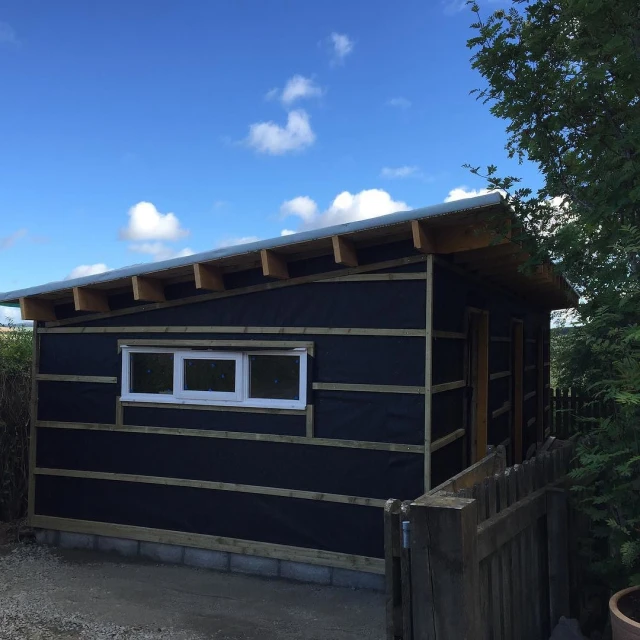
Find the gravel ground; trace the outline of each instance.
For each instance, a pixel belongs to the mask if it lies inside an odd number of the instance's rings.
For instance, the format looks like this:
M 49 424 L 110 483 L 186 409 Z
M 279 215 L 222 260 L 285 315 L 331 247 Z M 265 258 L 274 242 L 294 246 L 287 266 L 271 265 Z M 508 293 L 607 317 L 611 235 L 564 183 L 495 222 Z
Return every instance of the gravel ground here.
M 343 640 L 348 638 L 379 640 L 384 637 L 384 597 L 378 593 L 308 585 L 175 566 L 157 565 L 137 560 L 124 562 L 120 557 L 92 552 L 55 550 L 31 544 L 0 547 L 0 639 L 5 640 L 200 640 L 206 639 L 251 640 Z

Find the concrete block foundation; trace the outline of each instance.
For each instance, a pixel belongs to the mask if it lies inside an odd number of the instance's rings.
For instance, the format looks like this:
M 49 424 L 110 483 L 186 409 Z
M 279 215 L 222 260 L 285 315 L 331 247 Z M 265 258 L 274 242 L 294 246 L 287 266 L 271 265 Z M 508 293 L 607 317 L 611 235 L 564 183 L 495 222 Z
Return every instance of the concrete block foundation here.
M 384 591 L 385 584 L 384 576 L 371 573 L 266 557 L 232 553 L 167 544 L 137 541 L 131 539 L 40 529 L 36 531 L 37 543 L 71 549 L 94 549 L 105 552 L 116 553 L 125 557 L 144 557 L 161 563 L 178 564 L 212 570 L 227 571 L 273 578 L 277 577 L 300 582 L 358 589 Z

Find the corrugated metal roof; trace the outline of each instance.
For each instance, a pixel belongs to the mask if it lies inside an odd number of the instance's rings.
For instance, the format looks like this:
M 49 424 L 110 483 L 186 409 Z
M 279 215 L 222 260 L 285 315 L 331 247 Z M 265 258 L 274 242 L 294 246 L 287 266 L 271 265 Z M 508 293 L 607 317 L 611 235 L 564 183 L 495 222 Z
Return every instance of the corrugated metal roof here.
M 14 301 L 21 297 L 33 296 L 71 288 L 77 286 L 88 286 L 137 275 L 144 275 L 167 269 L 192 265 L 199 262 L 205 262 L 259 251 L 263 249 L 273 249 L 298 243 L 322 239 L 337 235 L 394 225 L 413 220 L 439 216 L 498 205 L 505 201 L 498 192 L 407 211 L 398 212 L 378 217 L 355 221 L 329 227 L 324 227 L 280 237 L 212 250 L 183 257 L 150 263 L 138 264 L 89 276 L 52 282 L 20 290 L 0 293 L 0 305 L 9 301 Z

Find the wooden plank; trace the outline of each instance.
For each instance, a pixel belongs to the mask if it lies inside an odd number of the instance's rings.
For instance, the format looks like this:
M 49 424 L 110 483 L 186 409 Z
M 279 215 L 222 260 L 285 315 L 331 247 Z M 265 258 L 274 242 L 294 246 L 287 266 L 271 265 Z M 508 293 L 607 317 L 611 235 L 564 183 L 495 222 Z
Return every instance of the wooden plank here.
M 478 592 L 481 627 L 477 630 L 483 640 L 493 640 L 491 627 L 492 619 L 490 615 L 490 579 L 488 561 L 484 561 L 478 560 L 478 581 L 479 594 Z M 486 478 L 485 481 L 475 484 L 472 490 L 472 497 L 476 500 L 477 506 L 477 521 L 478 525 L 485 521 L 488 516 L 488 501 L 487 488 L 485 484 Z
M 431 443 L 431 453 L 432 453 L 440 449 L 465 436 L 466 430 L 461 428 Z
M 514 638 L 513 634 L 512 609 L 512 604 L 511 600 L 513 591 L 512 587 L 513 579 L 511 571 L 511 560 L 510 547 L 503 544 L 495 555 L 499 558 L 500 570 L 500 574 L 502 579 L 501 604 L 503 623 L 504 638 L 507 640 Z M 497 513 L 502 513 L 508 506 L 507 478 L 504 471 L 496 476 L 497 492 Z
M 533 398 L 537 395 L 537 392 L 535 390 L 524 395 L 523 400 L 526 401 Z
M 312 356 L 313 354 L 314 342 L 305 341 L 251 340 L 194 340 L 190 339 L 186 340 L 174 339 L 120 339 L 117 341 L 118 351 L 124 346 L 140 346 L 157 347 L 178 348 L 201 347 L 219 348 L 228 347 L 242 348 L 247 350 L 257 348 L 282 348 L 286 349 L 303 348 L 307 349 Z
M 427 275 L 423 272 L 412 272 L 407 273 L 391 273 L 367 274 L 340 276 L 333 278 L 327 278 L 320 281 L 317 283 L 351 282 L 371 282 L 421 280 L 425 280 Z
M 335 235 L 332 238 L 333 253 L 335 262 L 350 267 L 357 267 L 359 263 L 358 264 L 357 252 L 352 241 L 343 236 Z
M 428 545 L 429 565 L 422 574 L 414 577 L 414 582 L 431 582 L 430 594 L 432 599 L 427 601 L 418 613 L 425 616 L 425 628 L 433 620 L 432 627 L 435 632 L 433 637 L 444 640 L 453 639 L 475 638 L 482 625 L 478 598 L 479 588 L 479 565 L 476 532 L 478 518 L 476 501 L 455 497 L 430 495 L 421 505 L 413 504 L 412 509 L 425 509 L 428 533 Z
M 402 544 L 400 548 L 401 579 L 402 615 L 402 638 L 405 639 L 413 640 L 413 598 L 412 549 L 408 546 Z M 405 501 L 401 506 L 401 527 L 403 527 L 405 522 L 411 522 L 412 510 L 410 502 Z
M 491 555 L 487 561 L 489 564 L 490 586 L 489 593 L 489 614 L 491 622 L 491 631 L 490 638 L 493 640 L 502 640 L 503 636 L 502 621 L 502 578 L 500 556 L 499 552 Z M 489 521 L 495 517 L 498 511 L 498 487 L 495 475 L 485 480 L 487 499 L 487 516 Z
M 306 409 L 288 409 L 268 407 L 251 407 L 224 405 L 199 405 L 185 404 L 178 402 L 150 402 L 128 401 L 122 401 L 123 407 L 154 408 L 164 409 L 171 408 L 177 408 L 187 411 L 208 411 L 238 413 L 290 415 L 306 416 Z
M 285 281 L 270 282 L 227 290 L 223 292 L 215 292 L 150 304 L 133 306 L 106 313 L 99 313 L 83 316 L 81 320 L 77 318 L 71 318 L 52 322 L 46 327 L 60 327 L 76 324 L 80 322 L 96 321 L 105 318 L 119 317 L 141 312 L 199 303 L 223 297 L 230 297 L 302 284 L 322 281 L 326 279 L 372 272 L 425 261 L 426 257 L 422 255 L 417 255 L 345 269 L 337 273 L 335 270 L 302 276 Z
M 433 323 L 434 285 L 434 264 L 433 255 L 428 255 L 426 265 L 427 278 L 425 290 L 425 390 L 424 413 L 424 444 L 423 493 L 427 493 L 431 487 L 431 453 L 436 450 L 432 441 L 432 403 L 433 381 Z
M 441 331 L 435 331 L 435 329 L 432 333 L 433 338 L 440 339 L 444 339 L 467 340 L 467 334 L 463 332 Z
M 132 276 L 132 280 L 133 296 L 135 301 L 160 302 L 165 302 L 164 283 L 160 280 L 155 278 L 139 276 Z
M 434 385 L 432 385 L 431 389 L 431 393 L 435 394 L 465 387 L 467 382 L 464 380 L 450 382 Z
M 389 337 L 425 337 L 425 329 L 399 329 L 365 328 L 317 327 L 289 327 L 271 326 L 267 327 L 255 326 L 145 326 L 97 327 L 80 327 L 42 328 L 37 331 L 42 334 L 135 334 L 139 333 L 147 334 L 257 334 L 294 335 L 323 335 Z
M 516 543 L 519 547 L 519 557 L 520 563 L 518 573 L 518 591 L 520 598 L 520 608 L 523 617 L 522 624 L 523 639 L 537 640 L 532 638 L 533 622 L 532 616 L 533 606 L 533 600 L 538 597 L 537 593 L 533 592 L 531 588 L 531 577 L 532 568 L 530 560 L 531 550 L 529 535 L 533 527 L 528 526 L 516 536 Z M 514 467 L 518 505 L 529 495 L 524 466 L 518 463 Z
M 511 371 L 500 371 L 502 372 L 497 372 L 489 375 L 490 382 L 491 381 L 496 380 L 511 376 Z
M 282 256 L 277 254 L 269 250 L 263 249 L 260 252 L 263 275 L 266 277 L 274 278 L 282 280 L 287 280 L 290 278 L 286 259 Z
M 70 382 L 93 383 L 115 384 L 119 381 L 117 377 L 107 376 L 90 376 L 58 374 L 36 374 L 36 381 L 61 381 Z
M 513 429 L 512 433 L 514 462 L 518 463 L 522 461 L 523 457 L 523 414 L 524 376 L 523 372 L 524 360 L 524 329 L 522 321 L 512 320 L 512 326 L 513 342 L 512 349 L 513 371 Z
M 34 321 L 33 327 L 32 344 L 31 387 L 30 410 L 29 441 L 29 460 L 27 498 L 27 512 L 29 525 L 33 526 L 32 522 L 35 511 L 35 476 L 37 445 L 37 430 L 36 425 L 38 417 L 38 385 L 36 379 L 39 371 L 40 349 L 40 338 L 37 331 L 38 327 L 38 321 Z
M 510 555 L 510 571 L 512 576 L 511 585 L 512 590 L 511 598 L 513 633 L 513 638 L 521 638 L 523 635 L 523 622 L 522 618 L 523 614 L 519 595 L 520 587 L 519 570 L 520 572 L 520 560 L 519 547 L 515 538 L 519 532 L 519 529 L 512 529 L 505 533 L 505 544 L 508 546 Z M 516 477 L 513 468 L 506 472 L 507 486 L 507 502 L 509 506 L 506 511 L 501 513 L 502 521 L 512 525 L 514 520 L 513 513 L 522 518 L 523 514 L 523 510 L 522 505 L 518 506 L 517 501 L 517 494 Z M 512 513 L 509 512 L 509 507 L 513 507 Z M 501 522 L 497 518 L 494 523 Z M 523 529 L 528 524 L 522 524 Z M 512 516 L 510 521 L 509 515 Z
M 305 432 L 307 438 L 314 438 L 314 408 L 312 404 L 307 405 L 305 420 Z
M 107 293 L 104 291 L 87 287 L 73 287 L 73 294 L 75 311 L 96 312 L 108 312 L 110 309 Z
M 167 435 L 187 437 L 258 441 L 318 446 L 412 453 L 424 455 L 423 446 L 387 443 L 323 438 L 309 438 L 305 436 L 287 436 L 258 433 L 191 429 L 168 427 L 159 427 L 128 425 L 121 426 L 109 424 L 38 421 L 36 427 L 43 428 L 106 431 L 112 431 L 130 433 L 141 433 L 153 435 Z
M 403 640 L 434 640 L 435 613 L 433 609 L 434 596 L 431 578 L 432 574 L 430 560 L 430 535 L 427 517 L 427 509 L 421 506 L 412 506 L 409 514 L 410 518 L 410 526 L 412 593 L 412 601 L 415 605 L 412 611 L 411 635 L 402 637 Z
M 124 423 L 123 415 L 124 413 L 124 409 L 119 395 L 116 398 L 115 421 L 115 426 L 121 427 Z
M 507 401 L 503 405 L 503 406 L 493 411 L 491 415 L 492 419 L 494 419 L 510 411 L 511 409 L 511 403 Z
M 432 231 L 426 228 L 424 224 L 418 220 L 413 220 L 411 223 L 412 239 L 414 248 L 422 253 L 429 254 L 437 253 L 435 237 Z
M 488 440 L 488 404 L 489 400 L 488 396 L 489 386 L 489 312 L 483 311 L 479 316 L 478 341 L 477 368 L 478 373 L 477 377 L 476 396 L 476 416 L 475 420 L 476 432 L 476 461 L 486 455 Z
M 57 317 L 55 311 L 54 305 L 51 301 L 43 299 L 22 297 L 19 301 L 21 312 L 21 316 L 22 320 L 30 320 L 35 322 L 40 321 L 55 321 Z
M 358 570 L 378 574 L 384 574 L 384 559 L 338 553 L 312 549 L 218 536 L 199 534 L 110 523 L 35 515 L 33 526 L 39 528 L 124 538 L 149 542 L 155 542 L 236 553 L 303 562 L 318 565 Z
M 193 265 L 194 273 L 195 286 L 197 290 L 220 291 L 224 291 L 226 290 L 222 268 L 212 265 L 208 265 L 201 263 L 196 263 Z
M 386 500 L 380 499 L 280 488 L 220 482 L 132 474 L 47 468 L 36 468 L 35 475 L 91 479 L 133 483 L 194 488 L 237 493 L 247 493 L 335 503 L 348 504 L 371 507 L 384 507 Z
M 401 502 L 395 498 L 387 501 L 384 512 L 385 560 L 385 584 L 386 606 L 386 640 L 397 640 L 402 638 L 402 592 L 401 588 L 402 580 L 400 559 L 402 542 L 401 507 Z
M 337 383 L 313 383 L 312 389 L 322 391 L 344 391 L 357 392 L 380 393 L 409 394 L 414 394 L 423 395 L 425 391 L 424 387 L 415 386 L 389 385 Z

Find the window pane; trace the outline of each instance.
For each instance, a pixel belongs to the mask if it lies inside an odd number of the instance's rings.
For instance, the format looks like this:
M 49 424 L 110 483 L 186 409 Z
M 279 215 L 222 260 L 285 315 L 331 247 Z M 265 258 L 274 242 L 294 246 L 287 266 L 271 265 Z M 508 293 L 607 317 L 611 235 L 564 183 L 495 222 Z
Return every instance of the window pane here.
M 220 359 L 184 359 L 184 389 L 192 391 L 219 392 L 234 393 L 236 385 L 236 364 L 235 360 Z
M 173 353 L 130 353 L 130 393 L 137 393 L 166 394 L 171 395 L 173 391 Z
M 298 400 L 300 383 L 300 356 L 264 355 L 253 355 L 249 357 L 250 363 L 250 387 L 249 394 L 251 398 L 284 399 Z

